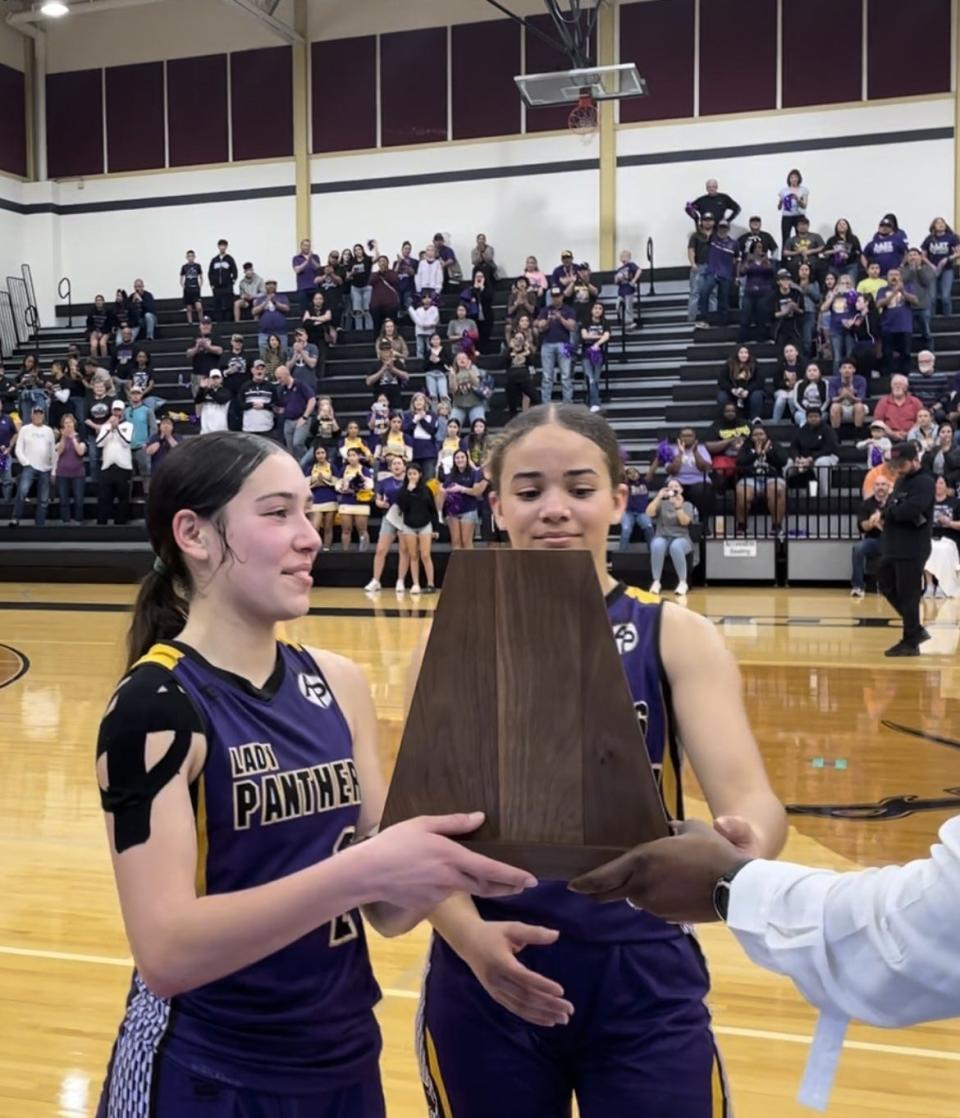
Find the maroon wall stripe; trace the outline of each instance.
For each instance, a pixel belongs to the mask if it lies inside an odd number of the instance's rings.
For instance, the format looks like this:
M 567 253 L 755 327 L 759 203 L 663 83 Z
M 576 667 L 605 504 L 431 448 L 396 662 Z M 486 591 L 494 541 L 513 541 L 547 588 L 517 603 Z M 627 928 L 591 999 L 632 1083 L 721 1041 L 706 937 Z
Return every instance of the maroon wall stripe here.
M 107 67 L 105 75 L 108 158 L 108 170 L 112 172 L 163 168 L 165 164 L 163 83 L 163 62 Z
M 376 67 L 376 39 L 373 35 L 337 40 L 315 41 L 311 45 L 312 151 L 317 152 L 332 152 L 375 147 L 377 142 Z
M 221 54 L 169 60 L 167 64 L 167 100 L 169 140 L 169 161 L 172 168 L 199 164 L 227 162 L 229 150 L 227 110 L 227 55 Z
M 95 69 L 48 74 L 46 80 L 47 153 L 48 173 L 51 178 L 100 174 L 104 172 L 102 70 Z
M 782 103 L 785 108 L 860 100 L 862 92 L 862 9 L 859 3 L 838 3 L 834 0 L 783 0 L 782 33 Z M 811 50 L 811 28 L 829 28 L 829 34 L 817 35 L 815 48 Z
M 652 0 L 644 3 L 623 4 L 620 9 L 620 63 L 635 63 L 640 73 L 648 82 L 649 96 L 623 100 L 620 105 L 620 122 L 633 122 L 693 116 L 694 105 L 694 0 Z
M 777 4 L 770 0 L 709 0 L 701 5 L 700 40 L 700 84 L 699 113 L 703 116 L 725 113 L 768 110 L 776 107 Z M 808 40 L 811 52 L 816 52 L 821 36 L 816 27 L 810 27 Z
M 868 97 L 872 99 L 916 95 L 950 91 L 951 0 L 911 0 L 906 4 L 896 0 L 868 0 Z
M 27 166 L 27 155 L 25 113 L 25 75 L 20 71 L 0 63 L 0 105 L 4 106 L 0 117 L 0 169 L 16 175 L 26 176 Z
M 521 98 L 513 79 L 521 70 L 521 27 L 512 20 L 494 20 L 452 26 L 452 135 L 455 140 L 519 133 L 521 125 Z
M 380 38 L 381 141 L 384 147 L 411 144 L 440 142 L 447 139 L 447 27 L 387 33 Z
M 293 156 L 293 130 L 292 47 L 280 46 L 235 52 L 230 55 L 232 135 L 234 160 L 277 158 Z

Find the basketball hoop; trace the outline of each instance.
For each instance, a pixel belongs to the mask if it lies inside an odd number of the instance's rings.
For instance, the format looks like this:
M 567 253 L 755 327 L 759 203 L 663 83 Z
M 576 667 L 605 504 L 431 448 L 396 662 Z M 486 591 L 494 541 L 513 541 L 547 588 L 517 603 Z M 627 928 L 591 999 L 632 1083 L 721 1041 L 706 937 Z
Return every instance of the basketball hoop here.
M 599 118 L 596 104 L 589 91 L 582 90 L 577 104 L 570 112 L 568 118 L 568 126 L 570 130 L 584 140 L 589 140 L 599 130 Z

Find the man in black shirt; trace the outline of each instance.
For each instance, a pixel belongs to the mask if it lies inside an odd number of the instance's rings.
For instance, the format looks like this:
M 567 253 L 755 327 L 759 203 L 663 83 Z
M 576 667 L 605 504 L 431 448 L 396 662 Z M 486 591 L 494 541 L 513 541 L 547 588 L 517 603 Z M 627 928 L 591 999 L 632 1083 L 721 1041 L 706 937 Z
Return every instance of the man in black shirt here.
M 195 395 L 202 381 L 206 380 L 214 369 L 219 369 L 223 348 L 218 343 L 212 331 L 212 325 L 209 317 L 205 316 L 201 319 L 199 335 L 192 346 L 186 351 L 186 356 L 192 362 L 191 393 Z
M 717 180 L 711 179 L 706 182 L 706 192 L 687 205 L 686 212 L 698 223 L 708 216 L 712 218 L 715 224 L 724 219 L 731 223 L 741 211 L 741 206 L 726 193 L 719 192 Z
M 919 609 L 922 590 L 924 564 L 930 554 L 935 486 L 934 478 L 921 468 L 919 450 L 915 442 L 906 441 L 894 445 L 890 453 L 890 463 L 897 468 L 898 478 L 884 513 L 883 552 L 878 577 L 881 591 L 903 620 L 903 635 L 901 641 L 886 651 L 885 656 L 919 656 L 919 645 L 930 636 L 921 625 Z
M 857 514 L 857 522 L 862 538 L 853 546 L 852 557 L 851 597 L 855 599 L 863 599 L 865 594 L 865 569 L 867 561 L 882 554 L 883 516 L 892 488 L 889 479 L 881 473 L 876 479 L 872 496 L 861 502 Z
M 838 442 L 836 432 L 822 421 L 823 417 L 819 407 L 812 405 L 805 409 L 806 422 L 798 431 L 791 445 L 791 455 L 794 471 L 790 477 L 791 485 L 810 485 L 810 496 L 816 496 L 818 481 L 826 488 L 829 483 L 829 467 L 838 465 Z M 814 467 L 820 467 L 815 472 Z
M 737 239 L 742 257 L 747 257 L 754 252 L 756 244 L 762 244 L 771 259 L 775 259 L 778 251 L 778 244 L 767 231 L 762 229 L 762 219 L 758 216 L 751 216 L 749 220 L 749 231 L 743 234 Z
M 218 255 L 211 260 L 208 271 L 208 277 L 213 293 L 216 319 L 221 322 L 232 321 L 234 294 L 234 285 L 239 275 L 236 260 L 227 252 L 228 242 L 222 238 L 218 243 Z

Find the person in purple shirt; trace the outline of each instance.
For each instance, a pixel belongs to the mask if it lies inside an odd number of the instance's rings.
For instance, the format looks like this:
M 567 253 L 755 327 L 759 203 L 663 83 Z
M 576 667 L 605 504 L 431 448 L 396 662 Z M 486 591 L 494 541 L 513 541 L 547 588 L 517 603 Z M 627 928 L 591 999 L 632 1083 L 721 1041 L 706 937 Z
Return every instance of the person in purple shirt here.
M 399 282 L 398 291 L 402 306 L 406 311 L 416 302 L 416 294 L 415 279 L 419 262 L 413 254 L 411 242 L 405 241 L 401 247 L 400 253 L 394 262 L 393 271 L 397 274 Z
M 573 287 L 578 277 L 578 270 L 571 250 L 565 249 L 561 254 L 561 263 L 551 272 L 550 281 L 550 287 L 560 287 L 566 302 L 572 297 Z
M 887 285 L 877 292 L 876 304 L 881 313 L 880 325 L 882 341 L 882 371 L 886 376 L 898 371 L 907 377 L 909 370 L 913 325 L 913 310 L 919 300 L 911 285 L 904 285 L 899 267 L 891 267 L 887 273 Z
M 542 382 L 541 387 L 543 403 L 548 403 L 552 396 L 555 371 L 558 361 L 560 368 L 560 378 L 563 403 L 573 403 L 572 366 L 573 340 L 577 322 L 573 309 L 564 304 L 562 290 L 558 285 L 550 288 L 551 303 L 542 310 L 536 324 L 541 340 Z
M 952 292 L 956 266 L 960 263 L 960 239 L 942 217 L 936 217 L 930 225 L 928 235 L 921 244 L 923 259 L 933 267 L 937 277 L 937 284 L 934 309 L 934 313 L 951 314 Z
M 446 244 L 444 236 L 439 232 L 434 235 L 433 240 L 437 258 L 442 263 L 444 274 L 444 286 L 454 279 L 460 278 L 457 259 L 453 249 Z
M 310 238 L 301 240 L 299 253 L 292 258 L 292 266 L 296 276 L 296 289 L 301 309 L 304 313 L 309 308 L 312 296 L 316 286 L 316 276 L 322 272 L 322 264 L 319 256 L 312 252 Z
M 265 284 L 266 294 L 255 298 L 253 303 L 252 314 L 258 325 L 258 347 L 262 354 L 270 335 L 275 334 L 280 338 L 282 348 L 286 346 L 288 335 L 287 315 L 290 311 L 290 304 L 286 297 L 277 293 L 277 280 L 267 280 Z
M 653 521 L 645 514 L 650 498 L 648 486 L 638 467 L 626 463 L 624 477 L 628 490 L 627 504 L 620 522 L 619 551 L 628 551 L 634 527 L 639 527 L 647 545 L 651 543 L 654 533 Z
M 856 362 L 851 358 L 844 358 L 840 364 L 839 373 L 828 378 L 827 395 L 829 403 L 829 414 L 831 427 L 838 431 L 842 423 L 853 423 L 857 429 L 861 429 L 869 412 L 866 402 L 869 394 L 866 379 L 856 372 Z
M 759 341 L 766 341 L 770 339 L 773 311 L 773 291 L 775 280 L 775 269 L 764 242 L 756 240 L 750 253 L 743 258 L 742 274 L 745 278 L 741 314 L 739 340 L 743 342 L 750 340 L 751 327 L 756 326 Z
M 710 295 L 716 287 L 719 325 L 727 326 L 732 285 L 736 275 L 740 254 L 738 242 L 730 236 L 730 226 L 728 221 L 722 220 L 717 224 L 717 229 L 709 244 L 706 274 L 699 294 L 699 321 L 704 322 L 707 318 Z
M 309 420 L 316 407 L 316 397 L 312 388 L 303 382 L 294 379 L 290 371 L 284 364 L 276 369 L 277 387 L 277 404 L 274 410 L 282 419 L 283 437 L 288 450 L 298 461 L 302 458 L 309 433 Z
M 890 215 L 885 215 L 879 223 L 877 234 L 864 246 L 861 261 L 865 272 L 870 262 L 877 262 L 880 266 L 880 274 L 885 277 L 892 268 L 899 268 L 908 247 L 908 241 L 905 233 L 895 227 Z

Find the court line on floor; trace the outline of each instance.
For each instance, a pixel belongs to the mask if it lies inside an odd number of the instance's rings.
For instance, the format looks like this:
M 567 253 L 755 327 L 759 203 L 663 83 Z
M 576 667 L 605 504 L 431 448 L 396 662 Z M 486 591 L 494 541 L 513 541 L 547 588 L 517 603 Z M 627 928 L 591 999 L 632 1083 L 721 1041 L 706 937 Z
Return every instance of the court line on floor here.
M 133 966 L 132 958 L 113 957 L 7 946 L 0 945 L 0 955 L 4 955 L 129 968 Z M 844 1047 L 854 1050 L 954 1062 L 960 1062 L 960 1052 L 853 1040 L 844 1041 Z M 776 1041 L 810 1046 L 812 1039 L 810 1035 L 730 1026 L 714 1025 L 715 1035 L 759 1040 Z M 383 987 L 382 992 L 385 997 L 418 1001 L 421 991 L 390 987 Z

